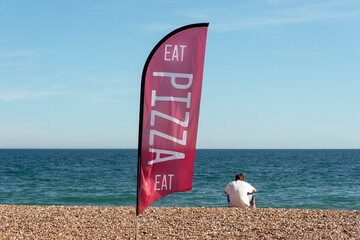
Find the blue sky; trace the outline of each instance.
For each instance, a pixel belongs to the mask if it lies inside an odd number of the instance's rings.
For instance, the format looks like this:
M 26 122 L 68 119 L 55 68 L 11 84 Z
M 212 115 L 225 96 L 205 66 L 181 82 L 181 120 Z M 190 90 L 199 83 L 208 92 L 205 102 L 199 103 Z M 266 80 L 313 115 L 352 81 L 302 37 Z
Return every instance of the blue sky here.
M 157 42 L 169 32 L 184 25 L 201 22 L 209 22 L 197 145 L 202 148 L 360 148 L 360 2 L 356 0 L 330 1 L 311 0 L 215 1 L 160 0 L 156 1 L 33 1 L 5 0 L 0 2 L 0 148 L 137 148 L 140 81 L 142 70 L 148 55 Z

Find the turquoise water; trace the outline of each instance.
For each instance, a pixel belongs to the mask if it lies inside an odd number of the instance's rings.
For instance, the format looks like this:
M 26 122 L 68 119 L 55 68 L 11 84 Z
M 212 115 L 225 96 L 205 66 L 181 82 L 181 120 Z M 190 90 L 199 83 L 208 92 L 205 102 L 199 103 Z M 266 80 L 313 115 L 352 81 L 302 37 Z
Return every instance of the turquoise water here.
M 259 191 L 255 194 L 257 207 L 331 209 L 360 210 L 360 150 L 197 150 L 196 154 L 193 185 L 193 191 L 172 194 L 157 201 L 151 206 L 188 206 L 221 207 L 227 205 L 226 197 L 223 191 L 227 183 L 233 180 L 235 174 L 241 172 L 245 173 L 247 181 Z M 0 204 L 51 205 L 85 205 L 108 206 L 135 206 L 136 198 L 137 150 L 44 150 L 32 149 L 24 150 L 0 149 Z

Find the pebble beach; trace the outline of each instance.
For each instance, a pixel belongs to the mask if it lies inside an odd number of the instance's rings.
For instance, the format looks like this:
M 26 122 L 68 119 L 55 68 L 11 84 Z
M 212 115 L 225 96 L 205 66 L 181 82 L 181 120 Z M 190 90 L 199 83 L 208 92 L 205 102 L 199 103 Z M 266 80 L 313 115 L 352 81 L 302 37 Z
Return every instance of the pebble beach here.
M 321 210 L 260 208 L 243 210 L 235 208 L 173 207 L 148 207 L 138 218 L 138 239 L 360 239 L 360 211 L 354 210 Z M 106 207 L 84 206 L 34 206 L 0 205 L 0 239 L 135 239 L 136 225 L 135 207 Z

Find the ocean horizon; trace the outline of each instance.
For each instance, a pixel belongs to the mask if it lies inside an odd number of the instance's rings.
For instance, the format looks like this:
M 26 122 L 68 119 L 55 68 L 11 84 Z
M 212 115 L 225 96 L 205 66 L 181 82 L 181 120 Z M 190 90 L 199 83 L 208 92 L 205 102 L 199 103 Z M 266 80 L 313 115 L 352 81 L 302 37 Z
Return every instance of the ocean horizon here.
M 193 185 L 192 191 L 174 193 L 155 202 L 151 206 L 227 207 L 226 196 L 223 192 L 227 183 L 234 180 L 234 175 L 243 171 L 247 181 L 257 189 L 255 196 L 257 208 L 294 208 L 360 210 L 360 149 L 196 149 Z M 98 206 L 132 206 L 136 204 L 137 158 L 137 149 L 75 149 L 71 148 L 25 149 L 14 148 L 10 149 L 0 149 L 0 204 L 31 205 Z

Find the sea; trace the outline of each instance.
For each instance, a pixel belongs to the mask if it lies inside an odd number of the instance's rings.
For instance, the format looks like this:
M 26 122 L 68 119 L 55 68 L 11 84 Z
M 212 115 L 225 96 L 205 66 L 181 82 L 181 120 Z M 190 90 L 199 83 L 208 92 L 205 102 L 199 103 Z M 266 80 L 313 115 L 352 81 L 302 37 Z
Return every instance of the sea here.
M 333 209 L 350 210 L 360 210 L 360 150 L 238 150 L 198 149 L 196 153 L 194 168 L 193 191 L 180 192 L 169 195 L 155 202 L 150 206 L 227 207 L 227 198 L 223 191 L 227 183 L 234 180 L 236 173 L 244 173 L 247 181 L 257 189 L 255 195 L 256 207 L 261 208 Z M 101 206 L 132 206 L 136 205 L 137 167 L 137 149 L 0 149 L 0 204 L 29 205 Z

